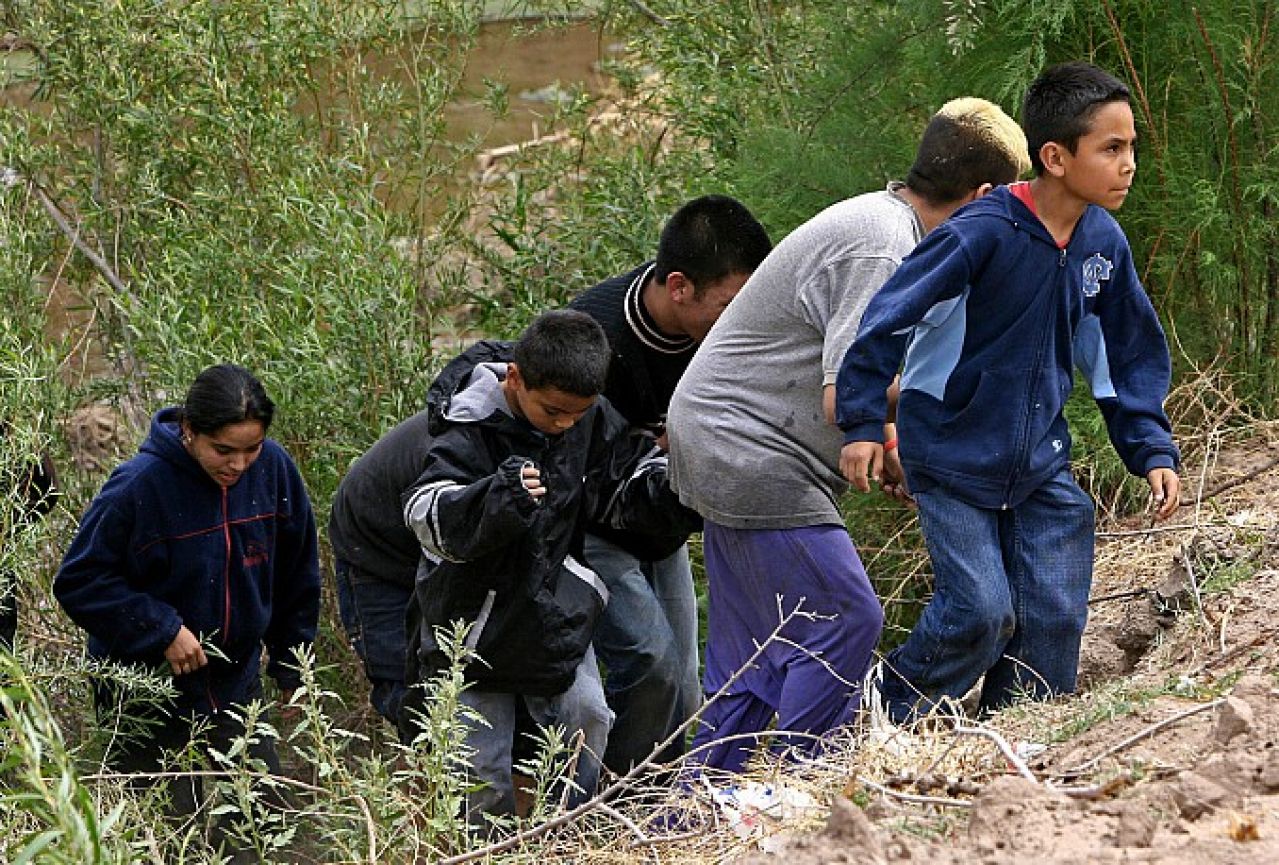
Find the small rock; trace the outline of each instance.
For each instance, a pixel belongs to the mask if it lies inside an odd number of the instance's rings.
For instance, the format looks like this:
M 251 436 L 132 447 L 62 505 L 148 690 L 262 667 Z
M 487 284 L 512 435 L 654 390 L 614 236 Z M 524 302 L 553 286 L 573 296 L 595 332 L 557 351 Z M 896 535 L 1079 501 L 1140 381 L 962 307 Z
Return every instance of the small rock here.
M 1272 752 L 1267 758 L 1260 772 L 1258 781 L 1263 790 L 1269 794 L 1279 790 L 1279 753 Z
M 1137 602 L 1129 605 L 1124 618 L 1119 624 L 1115 638 L 1115 644 L 1124 651 L 1130 666 L 1134 666 L 1150 649 L 1161 629 L 1156 606 L 1152 599 L 1142 598 Z
M 970 841 L 977 845 L 985 843 L 993 844 L 996 849 L 1002 849 L 1017 833 L 1015 816 L 1027 811 L 1050 807 L 1058 801 L 1069 802 L 1067 798 L 1018 775 L 1007 775 L 996 779 L 985 788 L 975 800 L 969 821 L 968 832 Z
M 1109 628 L 1099 628 L 1086 637 L 1081 648 L 1078 675 L 1078 687 L 1083 690 L 1087 690 L 1099 684 L 1130 672 L 1132 668 L 1128 654 L 1114 642 L 1115 637 Z
M 1132 848 L 1149 848 L 1152 844 L 1157 825 L 1155 818 L 1137 805 L 1124 810 L 1120 815 L 1115 831 L 1115 843 L 1117 847 Z
M 1194 820 L 1218 807 L 1229 795 L 1228 791 L 1218 784 L 1194 772 L 1189 771 L 1181 774 L 1173 790 L 1174 801 L 1182 817 L 1188 820 Z
M 889 859 L 895 861 L 910 860 L 912 857 L 910 847 L 901 840 L 893 840 L 888 844 L 886 852 Z
M 1254 728 L 1254 715 L 1252 707 L 1243 699 L 1232 694 L 1226 698 L 1219 711 L 1217 721 L 1213 735 L 1215 740 L 1223 745 L 1227 744 L 1237 736 L 1248 733 Z
M 845 797 L 836 796 L 824 830 L 826 836 L 836 839 L 860 851 L 869 859 L 877 860 L 882 858 L 882 850 L 880 842 L 869 819 L 862 809 Z

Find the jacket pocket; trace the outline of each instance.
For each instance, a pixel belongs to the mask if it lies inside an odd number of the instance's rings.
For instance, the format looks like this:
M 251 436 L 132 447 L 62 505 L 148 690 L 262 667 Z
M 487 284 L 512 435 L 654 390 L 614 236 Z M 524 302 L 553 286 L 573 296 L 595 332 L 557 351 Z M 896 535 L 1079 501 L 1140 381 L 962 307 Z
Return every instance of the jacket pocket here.
M 569 557 L 561 565 L 554 585 L 544 592 L 538 605 L 547 647 L 555 662 L 575 667 L 593 638 L 596 623 L 607 602 L 608 592 L 597 574 Z
M 945 416 L 938 425 L 939 439 L 930 443 L 927 465 L 952 473 L 981 477 L 991 480 L 1002 479 L 1011 470 L 1017 436 L 1025 421 L 1023 404 L 1030 370 L 981 371 L 976 388 L 965 404 L 954 408 L 943 405 Z

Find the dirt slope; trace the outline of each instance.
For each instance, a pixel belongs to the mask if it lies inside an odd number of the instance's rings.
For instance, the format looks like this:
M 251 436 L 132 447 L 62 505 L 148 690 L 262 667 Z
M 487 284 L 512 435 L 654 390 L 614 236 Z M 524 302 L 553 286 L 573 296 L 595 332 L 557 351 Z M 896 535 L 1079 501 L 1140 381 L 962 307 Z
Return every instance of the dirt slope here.
M 843 785 L 821 830 L 808 835 L 781 820 L 772 827 L 788 836 L 762 842 L 773 852 L 759 851 L 760 837 L 720 860 L 795 865 L 848 862 L 1011 865 L 1015 863 L 1279 863 L 1279 584 L 1279 425 L 1261 424 L 1209 451 L 1207 469 L 1186 479 L 1191 502 L 1168 528 L 1151 531 L 1143 524 L 1108 527 L 1099 535 L 1098 564 L 1078 695 L 1052 704 L 1013 708 L 981 724 L 984 732 L 962 735 L 949 728 L 920 733 L 904 747 L 879 751 L 865 745 L 852 752 Z

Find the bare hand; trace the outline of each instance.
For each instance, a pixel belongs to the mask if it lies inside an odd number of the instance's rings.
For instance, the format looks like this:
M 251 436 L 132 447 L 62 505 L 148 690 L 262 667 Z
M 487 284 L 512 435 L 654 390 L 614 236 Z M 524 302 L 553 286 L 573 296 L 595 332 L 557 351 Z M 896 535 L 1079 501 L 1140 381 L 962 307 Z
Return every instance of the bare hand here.
M 882 472 L 883 476 L 881 487 L 885 494 L 897 501 L 912 507 L 916 504 L 910 494 L 906 482 L 904 472 L 897 448 L 889 451 L 884 452 Z
M 184 624 L 172 642 L 165 650 L 164 655 L 175 675 L 185 675 L 196 671 L 206 666 L 208 662 L 207 657 L 199 641 Z
M 540 471 L 534 463 L 528 462 L 523 465 L 521 472 L 521 481 L 523 486 L 535 501 L 540 500 L 546 493 L 546 489 L 542 484 L 540 476 Z
M 878 483 L 881 477 L 883 465 L 883 449 L 880 443 L 866 441 L 848 442 L 841 451 L 840 470 L 848 481 L 860 492 L 869 492 L 871 488 L 871 481 Z
M 1169 468 L 1156 468 L 1147 473 L 1147 480 L 1151 490 L 1151 504 L 1154 509 L 1154 517 L 1156 521 L 1163 521 L 1175 513 L 1179 505 L 1180 480 L 1175 471 Z

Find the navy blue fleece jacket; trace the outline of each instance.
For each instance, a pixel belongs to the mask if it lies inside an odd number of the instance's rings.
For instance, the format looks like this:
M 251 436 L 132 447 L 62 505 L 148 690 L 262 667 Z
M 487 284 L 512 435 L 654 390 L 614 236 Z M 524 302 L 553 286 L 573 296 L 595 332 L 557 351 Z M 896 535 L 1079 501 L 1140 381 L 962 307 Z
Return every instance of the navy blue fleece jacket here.
M 210 664 L 199 671 L 175 678 L 180 707 L 206 714 L 245 700 L 259 674 L 262 645 L 270 652 L 269 672 L 284 689 L 298 684 L 290 649 L 314 642 L 320 599 L 316 528 L 310 501 L 296 466 L 277 443 L 267 438 L 258 458 L 232 487 L 224 489 L 214 481 L 180 443 L 176 408 L 157 412 L 138 455 L 116 468 L 89 508 L 54 580 L 54 594 L 72 619 L 88 632 L 91 656 L 168 668 L 162 655 L 184 624 L 204 643 Z
M 902 380 L 897 416 L 901 457 L 911 489 L 922 492 L 936 485 L 977 507 L 1013 507 L 1069 462 L 1071 441 L 1063 410 L 1073 386 L 1073 368 L 1081 369 L 1103 414 L 1113 444 L 1129 471 L 1142 477 L 1156 467 L 1175 467 L 1180 459 L 1162 405 L 1170 383 L 1170 359 L 1163 331 L 1137 276 L 1126 237 L 1110 213 L 1088 205 L 1065 249 L 1059 249 L 1042 222 L 1005 186 L 963 208 L 924 239 L 871 301 L 837 378 L 837 418 L 847 441 L 880 441 L 886 412 L 885 390 L 901 366 Z

